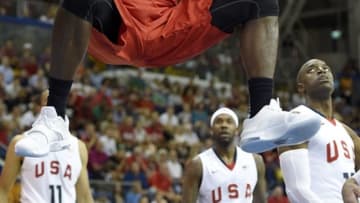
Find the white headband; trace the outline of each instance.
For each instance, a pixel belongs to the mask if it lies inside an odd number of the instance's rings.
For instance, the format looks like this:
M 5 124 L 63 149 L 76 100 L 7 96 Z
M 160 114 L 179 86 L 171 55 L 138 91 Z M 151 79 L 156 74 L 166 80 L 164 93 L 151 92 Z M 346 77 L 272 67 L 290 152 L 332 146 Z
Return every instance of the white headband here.
M 214 112 L 211 118 L 210 122 L 210 126 L 212 126 L 217 116 L 219 116 L 221 114 L 225 114 L 231 116 L 232 118 L 235 122 L 236 127 L 238 127 L 239 123 L 238 118 L 235 112 L 228 108 L 224 107 L 221 108 Z

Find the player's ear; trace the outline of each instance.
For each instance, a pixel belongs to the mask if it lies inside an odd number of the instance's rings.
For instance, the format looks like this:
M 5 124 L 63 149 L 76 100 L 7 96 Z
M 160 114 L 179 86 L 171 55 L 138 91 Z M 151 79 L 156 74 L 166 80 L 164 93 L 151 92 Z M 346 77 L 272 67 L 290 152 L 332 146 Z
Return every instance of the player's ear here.
M 209 133 L 211 137 L 212 137 L 214 133 L 212 128 L 210 128 Z
M 297 90 L 299 94 L 303 95 L 305 92 L 305 87 L 303 83 L 298 82 L 297 85 Z

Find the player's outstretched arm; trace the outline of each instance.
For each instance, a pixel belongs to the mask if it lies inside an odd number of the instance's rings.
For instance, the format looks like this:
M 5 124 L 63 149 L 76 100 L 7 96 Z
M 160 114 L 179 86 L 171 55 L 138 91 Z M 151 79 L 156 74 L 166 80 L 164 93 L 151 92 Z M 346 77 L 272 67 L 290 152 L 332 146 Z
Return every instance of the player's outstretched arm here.
M 16 155 L 14 149 L 14 147 L 17 141 L 22 138 L 22 135 L 16 135 L 11 141 L 8 147 L 6 155 L 5 162 L 0 178 L 0 202 L 8 202 L 8 194 L 10 190 L 14 184 L 18 175 L 20 171 L 21 161 L 22 158 Z
M 94 203 L 91 192 L 90 187 L 88 174 L 87 170 L 88 154 L 87 149 L 85 145 L 81 140 L 78 141 L 82 167 L 79 178 L 76 184 L 77 203 Z
M 265 167 L 263 159 L 260 155 L 256 154 L 254 154 L 254 156 L 256 164 L 257 169 L 258 179 L 256 186 L 254 190 L 254 203 L 265 203 L 267 202 L 266 195 L 266 185 L 267 185 L 265 177 Z
M 299 145 L 279 148 L 279 153 L 280 165 L 284 178 L 286 189 L 287 194 L 289 198 L 292 203 L 323 203 L 320 199 L 311 189 L 311 182 L 310 171 L 309 158 L 307 146 L 307 142 Z
M 184 180 L 182 196 L 182 203 L 196 203 L 198 195 L 199 195 L 199 188 L 201 183 L 202 173 L 202 166 L 201 161 L 199 157 L 193 159 L 187 163 L 185 167 Z

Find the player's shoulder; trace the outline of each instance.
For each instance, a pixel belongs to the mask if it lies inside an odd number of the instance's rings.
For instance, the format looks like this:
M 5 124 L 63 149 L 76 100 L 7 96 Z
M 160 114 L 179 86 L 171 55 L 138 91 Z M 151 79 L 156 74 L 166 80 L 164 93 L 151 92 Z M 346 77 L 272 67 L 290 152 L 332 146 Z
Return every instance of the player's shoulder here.
M 14 151 L 14 150 L 16 143 L 24 137 L 24 135 L 20 134 L 19 134 L 15 136 L 10 140 L 9 146 L 8 144 L 8 149 L 11 149 L 8 151 Z
M 15 144 L 25 136 L 21 134 L 19 134 L 15 136 L 11 139 L 10 144 L 11 146 L 11 144 Z
M 198 157 L 210 154 L 214 151 L 213 150 L 212 148 L 207 148 L 209 149 L 206 149 L 198 154 L 196 157 Z
M 86 149 L 86 145 L 85 144 L 82 140 L 75 136 L 70 136 L 69 138 L 72 144 L 76 145 L 79 147 L 79 151 L 80 150 L 84 148 Z
M 345 129 L 347 131 L 352 134 L 355 133 L 356 135 L 356 132 L 346 124 L 338 120 L 336 120 L 336 122 L 343 126 Z
M 351 128 L 347 125 L 346 124 L 339 121 L 338 120 L 339 125 L 340 123 L 346 131 L 354 141 L 360 142 L 360 138 L 356 132 Z
M 85 143 L 81 140 L 76 138 L 77 139 L 77 143 L 79 148 L 79 151 L 82 152 L 83 151 L 87 153 L 87 148 Z
M 202 171 L 202 163 L 201 159 L 198 155 L 193 158 L 187 161 L 186 166 L 186 170 L 189 171 L 196 176 L 199 176 L 200 178 Z
M 261 155 L 257 154 L 253 153 L 255 154 L 252 154 L 253 157 L 255 162 L 257 165 L 265 163 L 264 162 L 263 157 Z
M 76 137 L 78 146 L 80 158 L 82 162 L 83 163 L 87 163 L 88 159 L 88 151 L 86 146 L 84 142 L 81 140 L 77 138 Z

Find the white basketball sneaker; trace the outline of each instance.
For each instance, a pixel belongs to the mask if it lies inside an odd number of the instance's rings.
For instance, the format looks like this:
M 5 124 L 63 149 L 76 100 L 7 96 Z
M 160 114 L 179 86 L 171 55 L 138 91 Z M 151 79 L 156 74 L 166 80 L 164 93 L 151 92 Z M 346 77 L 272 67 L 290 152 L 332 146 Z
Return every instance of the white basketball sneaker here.
M 245 119 L 243 123 L 243 130 L 241 136 L 240 146 L 244 151 L 252 153 L 259 153 L 273 149 L 277 147 L 295 145 L 303 142 L 314 136 L 319 129 L 321 124 L 321 116 L 305 106 L 301 105 L 302 111 L 292 111 L 288 112 L 281 109 L 278 100 L 272 99 L 269 105 L 264 106 L 255 116 L 249 119 Z
M 15 153 L 20 156 L 31 157 L 39 157 L 46 156 L 49 152 L 60 151 L 70 146 L 69 138 L 71 135 L 69 131 L 69 122 L 67 118 L 63 119 L 62 117 L 58 116 L 54 107 L 46 106 L 42 107 L 41 111 L 38 117 L 34 123 L 33 122 L 32 128 L 24 133 L 24 137 L 17 142 L 15 146 Z

